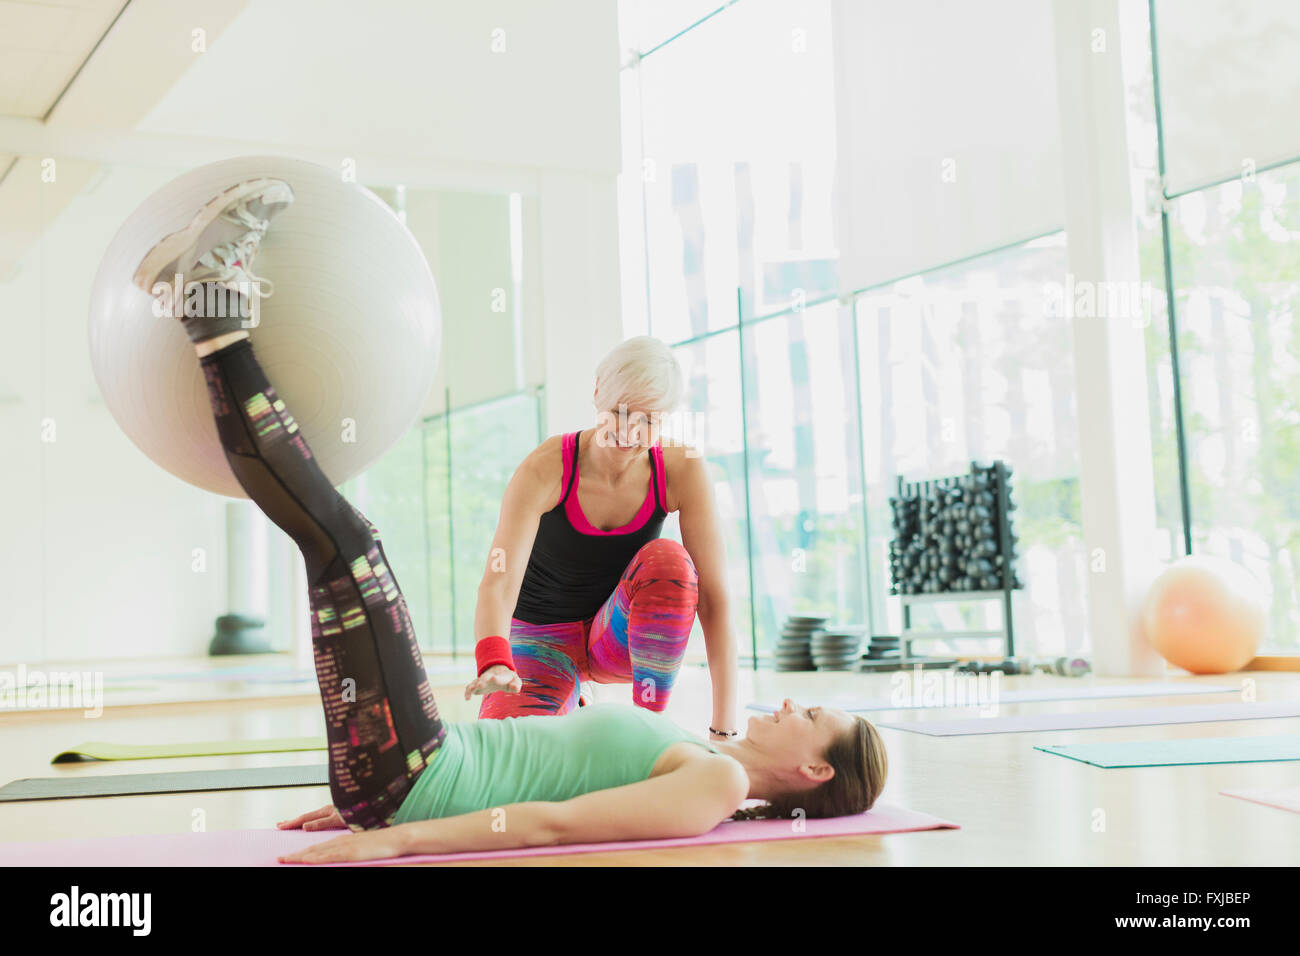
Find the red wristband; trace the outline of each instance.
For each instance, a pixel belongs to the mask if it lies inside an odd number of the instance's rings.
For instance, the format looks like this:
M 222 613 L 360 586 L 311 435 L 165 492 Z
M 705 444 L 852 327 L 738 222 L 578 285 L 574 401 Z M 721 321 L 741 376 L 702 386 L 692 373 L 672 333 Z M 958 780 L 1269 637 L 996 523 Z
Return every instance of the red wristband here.
M 476 643 L 475 652 L 478 675 L 482 675 L 484 671 L 493 666 L 500 664 L 514 670 L 511 646 L 507 638 L 499 636 L 487 636 Z

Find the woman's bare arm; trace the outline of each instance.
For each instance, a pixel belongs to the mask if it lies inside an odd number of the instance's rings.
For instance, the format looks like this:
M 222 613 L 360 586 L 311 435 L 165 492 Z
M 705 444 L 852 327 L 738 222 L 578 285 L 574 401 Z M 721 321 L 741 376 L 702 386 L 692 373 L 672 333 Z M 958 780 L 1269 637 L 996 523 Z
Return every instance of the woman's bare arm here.
M 526 457 L 516 470 L 506 488 L 483 576 L 478 588 L 474 629 L 475 642 L 491 634 L 509 638 L 511 619 L 542 514 L 554 507 L 561 493 L 562 465 L 558 438 L 549 439 Z M 470 683 L 465 690 L 467 699 L 474 693 L 482 693 L 501 688 L 480 678 Z
M 708 832 L 736 811 L 748 794 L 749 780 L 741 765 L 727 758 L 703 753 L 684 761 L 676 769 L 644 781 L 589 793 L 564 802 L 529 802 L 347 835 L 319 844 L 282 859 L 286 862 L 323 863 L 376 859 L 415 854 L 433 854 L 525 848 L 531 847 L 694 836 Z
M 699 592 L 698 616 L 704 638 L 713 694 L 712 727 L 722 730 L 738 730 L 738 651 L 731 630 L 729 598 L 726 584 L 725 549 L 716 510 L 713 490 L 702 454 L 686 448 L 671 474 L 670 503 L 677 506 L 682 543 L 695 565 L 698 574 Z

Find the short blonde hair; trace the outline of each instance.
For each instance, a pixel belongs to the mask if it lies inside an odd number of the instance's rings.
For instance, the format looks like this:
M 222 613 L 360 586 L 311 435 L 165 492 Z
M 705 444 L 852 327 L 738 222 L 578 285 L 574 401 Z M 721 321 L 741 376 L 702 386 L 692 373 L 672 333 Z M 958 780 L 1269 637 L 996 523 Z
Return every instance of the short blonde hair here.
M 649 336 L 637 336 L 626 340 L 610 351 L 597 366 L 594 403 L 599 412 L 618 411 L 621 405 L 630 409 L 671 414 L 681 402 L 684 391 L 683 376 L 676 358 L 669 347 L 659 339 Z

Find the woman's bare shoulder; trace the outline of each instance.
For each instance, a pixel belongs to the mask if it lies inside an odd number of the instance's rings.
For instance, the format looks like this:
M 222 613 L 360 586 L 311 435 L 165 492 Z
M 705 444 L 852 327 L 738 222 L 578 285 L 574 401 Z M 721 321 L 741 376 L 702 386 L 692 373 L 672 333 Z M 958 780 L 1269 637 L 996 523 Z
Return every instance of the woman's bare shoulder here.
M 704 459 L 702 451 L 697 447 L 679 442 L 665 443 L 661 446 L 663 456 L 667 511 L 672 512 L 679 511 L 681 504 L 681 494 L 684 489 L 691 486 L 704 469 Z
M 562 448 L 565 435 L 552 435 L 545 439 L 525 456 L 524 462 L 531 466 L 542 467 L 553 466 L 557 471 L 562 469 Z
M 704 459 L 704 452 L 697 446 L 678 441 L 666 442 L 661 443 L 661 448 L 666 468 L 670 470 L 681 467 L 687 463 L 701 463 Z
M 516 471 L 515 481 L 522 483 L 526 490 L 534 496 L 551 501 L 549 506 L 554 506 L 561 493 L 560 487 L 563 475 L 563 462 L 562 449 L 564 435 L 555 435 L 547 438 L 525 456 Z
M 689 766 L 709 767 L 724 777 L 734 776 L 737 771 L 744 773 L 743 767 L 733 758 L 707 748 L 694 741 L 683 740 L 672 744 L 663 751 L 652 769 L 652 776 L 656 776 Z

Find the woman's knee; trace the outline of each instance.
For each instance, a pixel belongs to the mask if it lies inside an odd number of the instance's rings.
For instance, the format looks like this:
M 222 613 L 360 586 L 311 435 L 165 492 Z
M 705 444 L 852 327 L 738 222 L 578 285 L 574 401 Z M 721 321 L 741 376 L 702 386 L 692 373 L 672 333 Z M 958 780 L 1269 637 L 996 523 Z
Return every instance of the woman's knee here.
M 696 583 L 698 575 L 693 560 L 682 544 L 672 539 L 658 538 L 647 543 L 638 550 L 632 562 L 633 573 L 645 573 L 656 578 L 671 578 Z
M 479 719 L 502 719 L 527 716 L 562 715 L 572 710 L 577 698 L 577 681 L 568 693 L 555 693 L 550 689 L 529 688 L 527 681 L 519 694 L 499 691 L 486 695 L 480 707 Z
M 535 629 L 528 625 L 512 626 L 511 644 L 516 673 L 523 684 L 519 693 L 497 691 L 486 695 L 480 709 L 479 718 L 499 718 L 545 714 L 563 714 L 576 705 L 579 674 L 574 647 L 581 647 L 582 633 L 581 625 Z
M 678 612 L 692 616 L 698 606 L 698 577 L 694 563 L 682 545 L 670 539 L 657 539 L 642 547 L 630 564 L 621 585 L 630 604 L 644 607 L 673 608 Z

